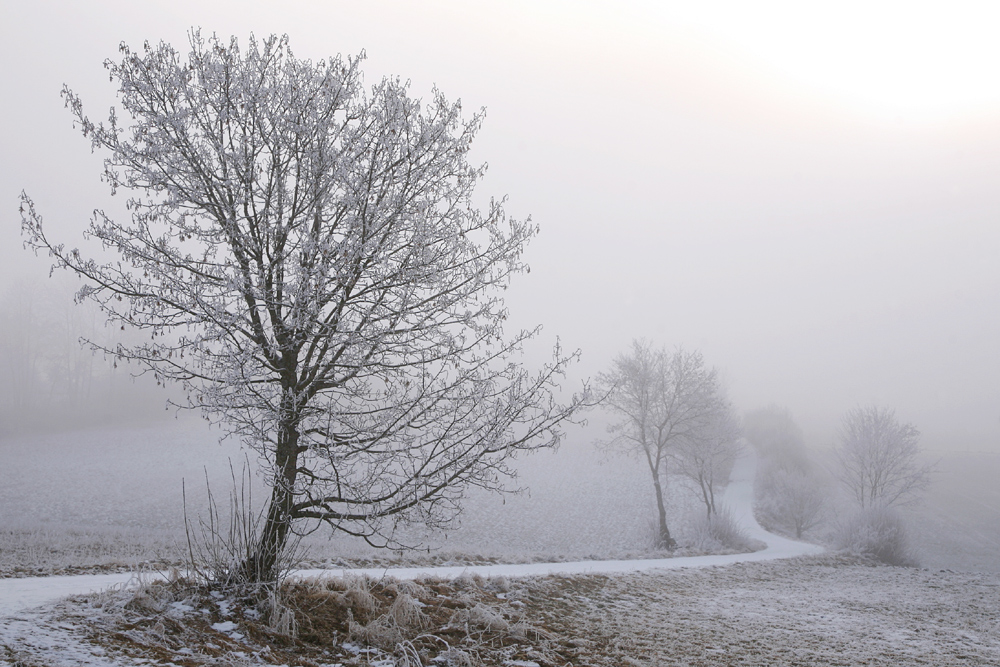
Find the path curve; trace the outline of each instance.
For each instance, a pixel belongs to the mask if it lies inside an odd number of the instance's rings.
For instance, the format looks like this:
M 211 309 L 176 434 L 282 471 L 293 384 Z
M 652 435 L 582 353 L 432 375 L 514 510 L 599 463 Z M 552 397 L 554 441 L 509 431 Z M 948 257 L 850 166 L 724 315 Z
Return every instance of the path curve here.
M 756 468 L 756 457 L 750 447 L 746 447 L 743 455 L 736 461 L 722 501 L 751 537 L 767 544 L 765 550 L 749 553 L 653 559 L 562 562 L 555 563 L 499 564 L 473 566 L 343 569 L 318 569 L 297 571 L 296 577 L 340 576 L 345 574 L 366 575 L 377 578 L 389 576 L 401 579 L 411 579 L 426 576 L 455 577 L 464 573 L 511 577 L 525 576 L 623 573 L 650 570 L 718 566 L 736 563 L 770 560 L 822 553 L 823 547 L 782 537 L 765 531 L 753 517 L 753 485 Z M 70 595 L 91 593 L 111 587 L 128 585 L 135 577 L 131 573 L 82 575 L 0 579 L 0 617 L 10 616 Z

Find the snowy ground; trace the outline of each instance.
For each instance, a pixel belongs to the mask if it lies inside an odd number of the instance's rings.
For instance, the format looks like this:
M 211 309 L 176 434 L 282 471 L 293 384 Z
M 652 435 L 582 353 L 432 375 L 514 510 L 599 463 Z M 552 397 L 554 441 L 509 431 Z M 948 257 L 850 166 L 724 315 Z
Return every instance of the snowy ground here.
M 832 555 L 791 560 L 737 564 L 723 568 L 690 569 L 668 572 L 657 571 L 603 578 L 595 584 L 583 578 L 561 582 L 564 605 L 547 612 L 563 620 L 561 631 L 577 637 L 610 637 L 611 648 L 603 650 L 604 664 L 677 665 L 1000 665 L 1000 578 L 996 575 L 959 573 L 859 565 Z
M 999 577 L 995 575 L 874 566 L 833 555 L 734 564 L 723 567 L 691 568 L 619 574 L 523 579 L 520 611 L 539 632 L 534 648 L 521 652 L 514 663 L 491 659 L 475 663 L 487 665 L 590 666 L 827 665 L 902 665 L 979 666 L 1000 664 Z M 138 665 L 169 661 L 125 656 L 110 645 L 98 648 L 85 639 L 86 630 L 107 621 L 99 595 L 20 613 L 0 624 L 0 665 L 11 667 L 26 665 Z M 237 642 L 243 623 L 235 614 L 231 622 L 220 624 L 215 648 L 229 651 L 213 660 L 193 661 L 185 649 L 174 650 L 173 664 L 278 664 L 258 645 Z M 340 663 L 345 652 L 336 641 L 331 666 Z M 139 629 L 128 623 L 121 629 L 127 635 Z M 508 601 L 496 598 L 494 605 L 510 605 Z
M 389 575 L 402 579 L 432 576 L 454 577 L 466 572 L 486 576 L 522 577 L 526 576 L 623 573 L 659 569 L 673 569 L 725 565 L 734 563 L 777 559 L 820 553 L 822 548 L 812 544 L 788 539 L 768 533 L 759 526 L 752 514 L 753 487 L 756 459 L 749 451 L 736 462 L 722 501 L 751 537 L 767 544 L 767 548 L 751 553 L 653 559 L 646 559 L 506 564 L 474 566 L 404 568 L 378 568 L 347 570 L 308 570 L 301 572 L 301 576 L 312 577 L 327 574 L 351 574 L 378 577 Z M 126 585 L 133 575 L 119 574 L 0 579 L 0 617 L 18 613 L 29 608 L 51 602 L 67 595 L 88 593 L 113 585 Z
M 228 460 L 234 459 L 238 471 L 244 457 L 235 443 L 218 444 L 219 433 L 196 421 L 167 420 L 157 425 L 3 437 L 0 447 L 0 576 L 148 569 L 147 560 L 181 564 L 186 556 L 182 519 L 181 480 L 186 480 L 189 510 L 195 515 L 204 511 L 204 483 L 206 471 L 218 498 L 224 498 L 231 482 Z M 526 562 L 636 558 L 648 554 L 654 529 L 651 485 L 643 461 L 601 452 L 591 442 L 603 433 L 596 429 L 571 433 L 560 450 L 543 452 L 515 461 L 520 474 L 514 485 L 526 487 L 524 495 L 503 497 L 471 490 L 459 525 L 442 533 L 420 536 L 434 549 L 426 560 L 466 562 Z M 928 453 L 942 462 L 923 503 L 908 509 L 906 518 L 920 562 L 931 568 L 1000 573 L 1000 489 L 994 482 L 1000 475 L 1000 453 L 952 454 Z M 341 558 L 380 565 L 393 559 L 414 561 L 414 554 L 398 559 L 391 552 L 376 552 L 359 541 L 341 537 L 329 541 L 322 530 L 309 539 L 310 559 L 323 563 Z M 697 516 L 697 499 L 677 482 L 670 487 L 671 526 L 683 541 L 687 516 Z M 811 537 L 830 529 L 823 525 Z
M 793 556 L 819 552 L 817 547 L 767 534 L 753 521 L 750 509 L 754 460 L 747 456 L 737 465 L 725 499 L 754 537 L 768 542 L 768 548 L 754 553 L 674 559 L 498 565 L 449 570 L 369 571 L 372 576 L 415 577 L 430 574 L 450 576 L 466 571 L 529 578 L 526 614 L 555 639 L 547 641 L 578 665 L 841 665 L 874 664 L 983 665 L 1000 663 L 1000 576 L 868 566 L 838 556 Z M 51 598 L 91 590 L 128 579 L 119 574 L 93 577 L 54 577 L 0 580 L 0 656 L 0 665 L 110 665 L 141 664 L 92 645 L 83 635 L 95 612 L 94 599 L 54 602 Z M 266 656 L 235 652 L 226 660 L 265 665 Z M 548 664 L 541 658 L 520 664 Z

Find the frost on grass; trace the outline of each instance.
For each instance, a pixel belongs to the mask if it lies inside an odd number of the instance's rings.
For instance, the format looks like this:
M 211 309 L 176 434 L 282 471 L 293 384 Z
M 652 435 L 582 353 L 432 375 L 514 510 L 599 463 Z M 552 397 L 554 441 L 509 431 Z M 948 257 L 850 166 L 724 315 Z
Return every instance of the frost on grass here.
M 58 627 L 71 617 L 82 651 L 106 652 L 110 660 L 129 665 L 145 661 L 190 666 L 208 664 L 293 664 L 397 667 L 536 663 L 540 665 L 565 664 L 573 648 L 533 622 L 528 601 L 545 594 L 547 580 L 517 580 L 469 575 L 450 580 L 401 581 L 358 577 L 289 580 L 278 590 L 239 597 L 180 577 L 73 598 L 53 621 Z M 0 646 L 10 629 L 0 626 Z M 36 657 L 48 655 L 45 647 Z

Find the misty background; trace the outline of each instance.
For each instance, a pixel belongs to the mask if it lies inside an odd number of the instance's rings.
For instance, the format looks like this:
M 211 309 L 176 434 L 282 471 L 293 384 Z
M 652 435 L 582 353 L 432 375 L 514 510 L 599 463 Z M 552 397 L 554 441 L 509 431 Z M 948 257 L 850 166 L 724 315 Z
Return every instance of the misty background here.
M 23 188 L 35 199 L 54 235 L 73 245 L 92 210 L 116 205 L 99 179 L 100 161 L 71 122 L 58 94 L 64 83 L 80 94 L 92 118 L 104 118 L 115 96 L 101 65 L 123 41 L 135 47 L 162 39 L 183 47 L 190 26 L 224 35 L 288 33 L 296 56 L 313 58 L 365 50 L 368 83 L 388 73 L 410 79 L 416 95 L 426 96 L 435 84 L 471 112 L 485 106 L 488 116 L 472 156 L 491 165 L 481 197 L 509 195 L 509 212 L 538 221 L 543 232 L 527 250 L 532 273 L 517 280 L 508 298 L 513 327 L 544 324 L 544 337 L 584 351 L 580 377 L 592 376 L 636 336 L 699 349 L 724 373 L 733 399 L 744 410 L 776 402 L 792 410 L 812 442 L 832 443 L 840 414 L 857 404 L 888 404 L 921 429 L 928 449 L 1000 449 L 1000 224 L 1000 58 L 993 40 L 976 39 L 998 16 L 970 14 L 981 2 L 949 13 L 897 3 L 897 12 L 862 11 L 851 2 L 812 17 L 782 13 L 782 3 L 762 3 L 739 29 L 740 12 L 726 3 L 706 3 L 705 15 L 692 14 L 679 3 L 288 2 L 280 10 L 266 3 L 123 2 L 6 4 L 3 27 L 0 189 L 0 291 L 9 296 L 18 282 L 43 283 L 49 264 L 20 248 L 17 195 Z M 764 49 L 777 38 L 761 29 L 768 16 L 784 16 L 786 31 L 799 31 L 783 61 Z M 813 82 L 788 68 L 809 58 L 804 43 L 831 60 L 844 60 L 836 78 L 817 64 Z M 867 85 L 889 99 L 864 95 Z M 853 73 L 857 90 L 843 92 Z
M 63 490 L 71 471 L 92 485 L 105 478 L 90 453 L 110 455 L 119 480 L 144 463 L 166 475 L 197 476 L 205 456 L 224 477 L 226 450 L 210 431 L 163 408 L 170 392 L 78 347 L 77 338 L 130 335 L 107 328 L 91 307 L 72 305 L 75 277 L 48 277 L 48 260 L 21 249 L 18 195 L 23 188 L 35 201 L 52 236 L 74 247 L 94 208 L 123 213 L 100 179 L 102 156 L 92 154 L 58 95 L 64 83 L 80 95 L 91 118 L 103 120 L 116 95 L 100 63 L 118 56 L 118 44 L 168 41 L 183 51 L 190 27 L 238 38 L 288 32 L 295 56 L 314 59 L 366 50 L 366 82 L 392 74 L 411 80 L 414 95 L 428 97 L 435 85 L 471 113 L 486 106 L 487 118 L 471 157 L 491 165 L 479 197 L 508 195 L 507 209 L 516 218 L 531 216 L 542 230 L 525 255 L 532 269 L 507 292 L 511 330 L 544 324 L 538 344 L 525 353 L 529 366 L 546 358 L 557 335 L 565 348 L 584 351 L 568 390 L 602 370 L 637 337 L 699 350 L 721 373 L 738 411 L 776 404 L 789 408 L 813 448 L 833 446 L 841 414 L 856 405 L 885 404 L 921 430 L 924 450 L 944 457 L 940 520 L 971 502 L 960 488 L 1000 456 L 1000 136 L 1000 11 L 977 3 L 828 3 L 807 9 L 784 2 L 737 3 L 567 2 L 538 2 L 245 2 L 7 2 L 0 10 L 0 91 L 0 381 L 0 442 L 7 465 L 4 505 L 9 515 L 30 511 L 14 503 L 31 470 Z M 540 455 L 523 476 L 542 483 L 547 467 L 571 471 L 559 479 L 583 498 L 592 479 L 631 489 L 623 463 L 602 461 L 590 444 L 604 435 L 604 417 L 594 412 L 587 428 L 571 430 L 561 453 Z M 69 521 L 71 494 L 45 511 Z M 177 494 L 172 476 L 161 493 L 149 491 L 150 501 Z M 583 473 L 581 460 L 612 467 Z M 117 436 L 93 429 L 124 423 Z M 53 460 L 65 465 L 66 478 L 50 472 Z M 636 466 L 637 494 L 648 484 Z M 121 509 L 125 490 L 108 502 Z M 642 533 L 644 515 L 628 531 Z M 986 533 L 983 548 L 1000 540 Z

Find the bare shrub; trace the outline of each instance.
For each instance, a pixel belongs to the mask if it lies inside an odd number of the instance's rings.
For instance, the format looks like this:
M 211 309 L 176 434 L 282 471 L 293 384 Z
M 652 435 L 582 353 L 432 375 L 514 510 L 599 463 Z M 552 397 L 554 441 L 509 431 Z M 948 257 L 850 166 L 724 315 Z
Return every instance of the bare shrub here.
M 824 518 L 825 502 L 825 481 L 812 471 L 805 472 L 801 469 L 785 465 L 768 457 L 763 463 L 756 479 L 755 492 L 756 499 L 755 508 L 757 516 L 763 526 L 770 530 L 775 528 L 792 534 L 800 540 L 806 532 L 820 525 Z
M 738 524 L 728 508 L 722 508 L 710 517 L 699 515 L 698 519 L 693 519 L 689 522 L 687 532 L 691 548 L 703 552 L 718 552 L 722 551 L 747 552 L 756 550 L 761 547 L 759 542 L 750 538 L 746 531 Z
M 196 528 L 188 517 L 185 485 L 183 484 L 185 534 L 187 539 L 190 571 L 203 580 L 224 589 L 242 594 L 255 593 L 261 598 L 267 598 L 270 592 L 279 588 L 286 575 L 299 564 L 304 556 L 299 537 L 295 536 L 281 545 L 279 551 L 273 554 L 275 581 L 263 581 L 245 566 L 259 550 L 260 537 L 267 519 L 265 507 L 254 509 L 251 467 L 248 458 L 243 464 L 238 482 L 231 460 L 230 467 L 232 486 L 229 493 L 229 511 L 224 520 L 206 475 L 207 517 L 198 516 Z
M 837 547 L 858 555 L 870 557 L 885 564 L 897 566 L 914 567 L 919 565 L 913 552 L 903 520 L 897 513 L 886 507 L 869 507 L 860 511 L 838 527 L 835 542 Z

